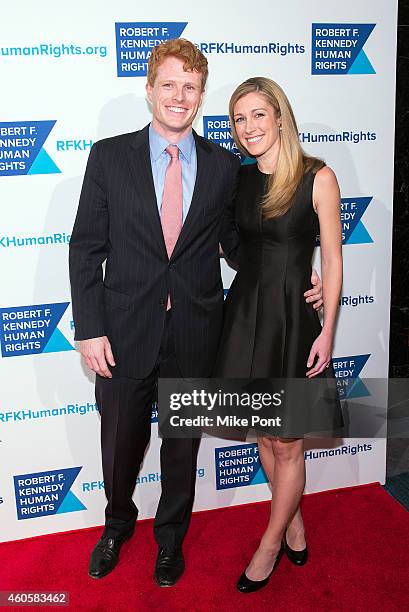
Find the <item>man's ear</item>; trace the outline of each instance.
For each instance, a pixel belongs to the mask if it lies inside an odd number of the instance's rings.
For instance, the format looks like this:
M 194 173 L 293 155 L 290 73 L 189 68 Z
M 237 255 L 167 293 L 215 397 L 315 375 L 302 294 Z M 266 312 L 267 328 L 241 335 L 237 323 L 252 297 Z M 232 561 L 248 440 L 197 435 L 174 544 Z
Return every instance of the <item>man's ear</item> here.
M 152 86 L 148 83 L 146 83 L 146 86 L 145 86 L 147 94 L 148 101 L 151 103 L 152 101 Z

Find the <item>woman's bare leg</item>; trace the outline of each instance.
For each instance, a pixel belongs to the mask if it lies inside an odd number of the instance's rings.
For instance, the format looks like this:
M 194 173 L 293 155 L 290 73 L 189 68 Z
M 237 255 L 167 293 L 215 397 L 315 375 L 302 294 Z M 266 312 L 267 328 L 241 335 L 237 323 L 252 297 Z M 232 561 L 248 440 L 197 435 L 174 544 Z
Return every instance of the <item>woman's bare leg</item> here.
M 269 444 L 273 455 L 273 464 L 267 457 L 266 472 L 272 471 L 273 493 L 269 523 L 261 539 L 259 547 L 255 553 L 246 571 L 247 578 L 257 581 L 263 580 L 271 571 L 280 548 L 283 535 L 290 521 L 296 518 L 300 500 L 305 486 L 305 465 L 303 447 L 303 439 L 289 440 L 281 439 L 261 438 L 260 442 L 263 446 L 262 454 L 267 453 Z
M 300 551 L 304 549 L 306 545 L 303 519 L 301 512 L 300 507 L 298 506 L 293 516 L 291 517 L 286 529 L 287 529 L 286 539 L 288 544 L 293 550 Z M 268 437 L 259 437 L 258 442 L 259 454 L 262 465 L 271 486 L 273 496 L 274 494 L 274 468 L 275 460 L 272 447 L 272 439 Z

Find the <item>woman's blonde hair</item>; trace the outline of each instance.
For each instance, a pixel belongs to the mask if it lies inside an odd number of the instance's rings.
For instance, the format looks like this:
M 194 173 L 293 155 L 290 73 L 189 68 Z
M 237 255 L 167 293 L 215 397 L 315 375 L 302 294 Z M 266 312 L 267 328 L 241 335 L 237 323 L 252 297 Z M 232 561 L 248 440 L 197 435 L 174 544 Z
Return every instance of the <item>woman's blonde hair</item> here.
M 239 99 L 248 94 L 255 92 L 263 95 L 274 110 L 276 118 L 281 118 L 281 144 L 276 168 L 274 174 L 269 177 L 268 186 L 262 205 L 263 216 L 267 219 L 283 215 L 291 206 L 295 192 L 305 172 L 309 170 L 316 172 L 325 165 L 323 161 L 309 156 L 303 151 L 299 141 L 298 129 L 292 109 L 287 97 L 279 85 L 271 79 L 263 77 L 253 77 L 240 84 L 232 94 L 229 105 L 230 122 L 233 136 L 239 150 L 246 156 L 251 155 L 240 142 L 236 130 L 234 118 L 234 108 Z

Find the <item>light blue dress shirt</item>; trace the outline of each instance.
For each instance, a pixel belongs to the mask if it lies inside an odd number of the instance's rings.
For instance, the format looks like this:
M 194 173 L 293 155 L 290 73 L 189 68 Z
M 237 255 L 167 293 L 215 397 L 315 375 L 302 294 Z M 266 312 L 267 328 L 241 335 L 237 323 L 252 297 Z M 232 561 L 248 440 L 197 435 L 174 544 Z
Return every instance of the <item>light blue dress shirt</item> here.
M 191 132 L 184 139 L 177 143 L 177 145 L 180 151 L 179 156 L 182 166 L 183 211 L 183 223 L 189 211 L 195 184 L 197 169 L 197 161 L 196 148 L 193 133 Z M 171 158 L 165 150 L 169 144 L 175 144 L 169 142 L 156 132 L 150 123 L 149 130 L 149 139 L 151 166 L 159 215 L 161 211 L 164 183 L 166 170 Z

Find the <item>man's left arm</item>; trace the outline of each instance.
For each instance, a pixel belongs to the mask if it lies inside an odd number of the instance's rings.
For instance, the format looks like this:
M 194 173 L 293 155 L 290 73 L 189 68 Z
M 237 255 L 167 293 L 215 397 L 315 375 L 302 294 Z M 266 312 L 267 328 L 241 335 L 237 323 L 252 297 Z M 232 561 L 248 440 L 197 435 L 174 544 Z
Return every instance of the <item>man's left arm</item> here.
M 219 239 L 222 251 L 226 258 L 236 266 L 238 266 L 239 260 L 239 248 L 240 244 L 239 233 L 235 219 L 235 199 L 238 183 L 238 175 L 240 167 L 240 159 L 236 156 L 232 160 L 230 183 L 228 194 L 228 200 L 226 204 L 222 220 Z

